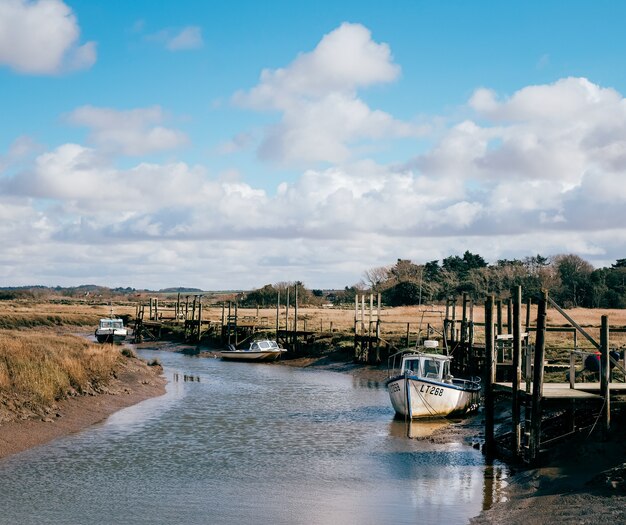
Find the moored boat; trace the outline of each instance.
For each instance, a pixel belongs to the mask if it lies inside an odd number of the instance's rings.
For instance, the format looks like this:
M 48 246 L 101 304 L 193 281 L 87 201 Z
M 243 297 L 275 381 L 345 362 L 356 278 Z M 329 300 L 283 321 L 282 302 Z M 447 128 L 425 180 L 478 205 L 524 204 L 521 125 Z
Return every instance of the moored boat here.
M 225 360 L 256 361 L 260 362 L 265 361 L 274 361 L 280 358 L 285 349 L 281 348 L 276 341 L 266 339 L 251 342 L 249 348 L 245 349 L 236 349 L 233 345 L 229 345 L 228 349 L 220 351 L 221 358 Z
M 387 381 L 387 386 L 393 408 L 398 415 L 413 419 L 467 415 L 478 408 L 480 397 L 480 382 L 479 378 L 463 379 L 453 377 L 450 372 L 451 356 L 421 351 L 403 351 L 389 358 L 391 363 L 401 362 L 399 367 L 390 366 L 390 370 L 394 372 Z M 438 340 L 425 340 L 422 349 L 432 352 L 438 347 Z
M 116 318 L 110 317 L 100 319 L 98 327 L 95 331 L 96 340 L 100 343 L 120 343 L 124 341 L 127 335 L 127 330 L 124 326 L 122 318 Z

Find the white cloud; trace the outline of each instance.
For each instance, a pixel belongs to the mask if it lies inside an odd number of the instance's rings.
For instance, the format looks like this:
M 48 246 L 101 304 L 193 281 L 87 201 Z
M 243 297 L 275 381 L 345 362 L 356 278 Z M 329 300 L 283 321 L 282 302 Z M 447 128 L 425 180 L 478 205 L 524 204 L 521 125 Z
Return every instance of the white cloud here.
M 194 26 L 190 26 L 182 29 L 180 32 L 169 38 L 166 44 L 167 49 L 174 51 L 197 49 L 203 46 L 202 32 L 200 27 Z
M 153 41 L 162 45 L 167 49 L 175 52 L 202 48 L 204 44 L 202 34 L 202 29 L 197 26 L 188 26 L 181 29 L 167 28 L 152 34 L 146 35 L 145 39 L 149 41 Z M 136 29 L 139 31 L 143 30 L 143 23 Z
M 0 4 L 0 62 L 19 72 L 29 74 L 53 74 L 91 67 L 96 62 L 96 46 L 93 41 L 79 46 L 80 28 L 70 7 L 60 0 L 3 0 Z
M 292 164 L 315 162 L 343 162 L 351 157 L 350 146 L 358 141 L 418 135 L 419 131 L 415 126 L 396 120 L 385 112 L 370 109 L 356 94 L 357 89 L 376 84 L 392 82 L 399 76 L 400 67 L 393 63 L 389 45 L 374 42 L 368 29 L 358 24 L 345 23 L 325 36 L 312 52 L 300 54 L 288 67 L 262 71 L 259 84 L 247 92 L 239 91 L 233 97 L 233 102 L 239 106 L 257 110 L 278 110 L 283 116 L 280 122 L 268 128 L 259 150 L 261 158 Z
M 90 128 L 89 141 L 96 145 L 103 151 L 133 156 L 139 156 L 155 152 L 178 148 L 188 142 L 187 136 L 181 131 L 164 127 L 159 125 L 164 119 L 163 112 L 159 106 L 122 111 L 109 108 L 101 108 L 90 106 L 83 106 L 73 111 L 67 118 L 70 123 Z
M 623 256 L 626 245 L 626 190 L 623 182 L 626 169 L 625 103 L 621 94 L 583 79 L 567 79 L 548 85 L 521 89 L 506 100 L 484 90 L 468 101 L 476 109 L 476 119 L 453 122 L 430 149 L 398 168 L 365 160 L 324 168 L 308 168 L 294 181 L 279 184 L 275 192 L 246 181 L 244 175 L 231 172 L 213 174 L 203 167 L 177 162 L 160 164 L 141 162 L 123 169 L 116 166 L 111 156 L 100 154 L 106 141 L 94 138 L 95 148 L 69 143 L 37 156 L 29 167 L 0 177 L 0 235 L 6 246 L 0 277 L 7 282 L 51 274 L 72 282 L 100 282 L 116 285 L 115 275 L 128 275 L 124 285 L 153 287 L 173 285 L 170 268 L 177 267 L 177 278 L 205 288 L 260 286 L 268 282 L 301 279 L 314 287 L 352 285 L 367 268 L 389 264 L 399 257 L 422 262 L 469 250 L 491 261 L 534 254 L 577 253 L 599 265 Z M 341 145 L 355 139 L 357 122 L 363 123 L 358 136 L 377 140 L 385 135 L 385 116 L 378 122 L 383 131 L 366 126 L 373 111 L 361 106 L 363 117 L 354 121 L 322 111 L 327 97 L 335 97 L 349 105 L 362 103 L 344 91 L 316 98 L 310 113 L 325 123 L 318 129 L 333 127 Z M 94 129 L 150 129 L 162 120 L 161 110 L 135 112 L 95 111 L 82 115 Z M 543 100 L 561 100 L 559 112 Z M 322 144 L 319 148 L 330 152 L 331 145 Z M 27 246 L 26 237 L 37 244 Z

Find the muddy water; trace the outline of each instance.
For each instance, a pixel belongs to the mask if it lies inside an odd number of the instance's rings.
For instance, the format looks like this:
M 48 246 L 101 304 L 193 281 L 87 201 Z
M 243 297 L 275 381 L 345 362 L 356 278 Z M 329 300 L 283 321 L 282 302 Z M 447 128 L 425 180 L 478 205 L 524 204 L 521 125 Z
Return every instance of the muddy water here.
M 188 357 L 170 352 L 142 351 L 142 358 L 160 358 L 169 380 L 167 394 L 121 411 L 103 423 L 85 431 L 0 461 L 0 524 L 144 524 L 177 523 L 220 524 L 342 524 L 465 523 L 498 497 L 506 476 L 503 467 L 486 465 L 481 453 L 463 444 L 434 444 L 423 438 L 434 424 L 412 426 L 410 439 L 404 422 L 395 420 L 383 385 L 358 382 L 348 375 L 272 365 L 223 362 L 217 359 Z

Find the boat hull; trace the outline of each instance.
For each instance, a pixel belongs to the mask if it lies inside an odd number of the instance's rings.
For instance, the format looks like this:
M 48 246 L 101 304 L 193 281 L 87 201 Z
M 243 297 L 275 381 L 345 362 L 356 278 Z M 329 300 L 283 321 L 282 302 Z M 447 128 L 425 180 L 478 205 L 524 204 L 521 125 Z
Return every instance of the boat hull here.
M 244 361 L 267 362 L 275 361 L 279 359 L 283 350 L 261 351 L 235 350 L 233 351 L 221 351 L 221 357 L 223 360 Z
M 410 376 L 401 375 L 390 379 L 387 385 L 392 405 L 397 414 L 411 419 L 467 415 L 477 409 L 480 398 L 480 390 L 479 386 L 466 387 Z
M 126 330 L 116 330 L 114 331 L 96 331 L 95 336 L 98 343 L 102 343 L 121 344 L 126 338 L 127 333 Z

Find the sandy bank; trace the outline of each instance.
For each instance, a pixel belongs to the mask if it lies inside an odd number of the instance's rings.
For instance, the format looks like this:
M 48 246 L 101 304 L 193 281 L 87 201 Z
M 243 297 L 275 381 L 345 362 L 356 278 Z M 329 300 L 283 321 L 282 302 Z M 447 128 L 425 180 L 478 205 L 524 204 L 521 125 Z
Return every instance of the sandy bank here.
M 103 420 L 114 412 L 144 400 L 164 393 L 166 380 L 162 375 L 162 368 L 158 366 L 151 367 L 137 359 L 127 359 L 122 369 L 118 372 L 117 377 L 111 381 L 103 392 L 93 395 L 72 397 L 57 403 L 51 408 L 40 414 L 27 414 L 23 412 L 17 415 L 17 420 L 0 422 L 0 458 L 8 456 L 45 443 L 60 437 L 74 433 Z

